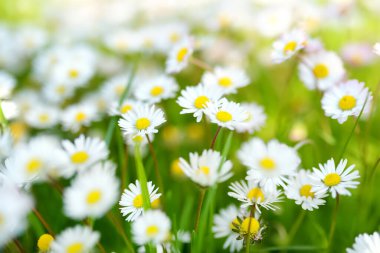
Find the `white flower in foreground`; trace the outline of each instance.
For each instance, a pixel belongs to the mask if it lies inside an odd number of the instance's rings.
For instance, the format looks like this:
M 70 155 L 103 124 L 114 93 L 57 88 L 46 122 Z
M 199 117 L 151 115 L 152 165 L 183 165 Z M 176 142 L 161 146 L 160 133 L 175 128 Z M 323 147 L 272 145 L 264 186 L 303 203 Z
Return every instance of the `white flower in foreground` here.
M 115 165 L 110 162 L 106 162 L 103 164 L 99 163 L 88 170 L 80 174 L 78 174 L 69 187 L 65 189 L 63 196 L 64 208 L 65 214 L 69 217 L 79 220 L 89 217 L 94 218 L 100 218 L 112 207 L 117 200 L 119 193 L 119 181 L 115 175 Z
M 55 253 L 69 253 L 73 252 L 78 253 L 85 253 L 92 252 L 94 247 L 98 242 L 100 238 L 100 232 L 92 231 L 89 227 L 78 225 L 74 227 L 68 228 L 56 236 L 55 240 L 51 243 L 51 251 Z
M 185 88 L 185 89 L 181 91 L 181 96 L 178 97 L 177 102 L 183 109 L 181 110 L 180 114 L 192 113 L 195 118 L 197 122 L 200 122 L 201 120 L 208 102 L 216 103 L 220 99 L 222 95 L 222 91 L 219 89 L 213 89 L 207 88 L 204 84 L 200 84 L 196 86 L 189 86 Z
M 240 213 L 239 209 L 235 206 L 231 204 L 227 208 L 221 209 L 219 213 L 214 216 L 214 224 L 212 229 L 215 235 L 215 238 L 220 238 L 227 237 L 225 242 L 222 247 L 225 249 L 229 248 L 230 252 L 234 252 L 235 251 L 239 252 L 243 247 L 243 240 L 239 240 L 235 239 L 240 235 L 232 230 L 232 223 L 237 222 L 237 217 Z
M 274 189 L 278 184 L 284 187 L 288 176 L 294 175 L 301 161 L 295 149 L 288 146 L 276 140 L 272 140 L 265 144 L 264 141 L 258 138 L 254 138 L 243 144 L 238 153 L 238 157 L 243 164 L 249 168 L 246 179 L 248 180 L 252 180 L 259 183 L 261 187 L 268 189 Z
M 325 111 L 325 115 L 334 119 L 337 119 L 340 124 L 345 122 L 349 116 L 353 116 L 358 117 L 362 109 L 364 115 L 368 114 L 370 110 L 370 106 L 372 99 L 372 95 L 368 88 L 363 85 L 365 84 L 356 80 L 350 80 L 333 87 L 328 90 L 324 95 L 321 102 L 323 110 Z
M 273 43 L 273 51 L 271 56 L 274 63 L 280 63 L 290 58 L 296 54 L 298 52 L 304 48 L 307 42 L 307 36 L 303 31 L 299 30 L 293 30 L 290 32 L 286 33 L 279 39 Z
M 227 94 L 236 93 L 238 88 L 244 87 L 248 85 L 250 81 L 248 76 L 243 70 L 235 68 L 228 68 L 216 67 L 213 72 L 206 72 L 202 77 L 202 82 L 208 89 L 212 90 L 217 89 L 222 89 L 223 94 Z
M 62 123 L 63 127 L 65 130 L 69 130 L 74 132 L 78 132 L 82 126 L 89 126 L 92 122 L 97 120 L 98 116 L 97 108 L 92 105 L 93 104 L 85 103 L 81 103 L 83 104 L 72 105 L 65 109 L 62 114 Z
M 243 203 L 241 208 L 245 208 L 249 206 L 255 205 L 256 209 L 260 212 L 259 206 L 264 208 L 274 210 L 277 208 L 274 204 L 281 200 L 281 192 L 276 189 L 268 189 L 260 187 L 257 182 L 251 181 L 246 182 L 242 180 L 243 181 L 234 182 L 229 186 L 230 192 L 228 192 L 228 196 L 235 198 Z
M 346 168 L 347 163 L 346 159 L 340 161 L 336 167 L 333 157 L 324 164 L 319 164 L 319 170 L 313 167 L 313 178 L 318 182 L 314 188 L 316 193 L 329 191 L 332 195 L 333 198 L 336 198 L 337 194 L 350 196 L 351 194 L 348 189 L 356 188 L 359 182 L 354 180 L 360 178 L 358 170 L 353 171 L 355 165 L 352 165 Z
M 372 235 L 366 234 L 361 234 L 356 237 L 354 245 L 350 248 L 347 249 L 347 253 L 376 253 L 380 252 L 380 235 L 378 232 L 374 232 Z
M 299 66 L 299 72 L 300 78 L 308 89 L 315 90 L 313 89 L 318 89 L 323 91 L 328 89 L 338 83 L 344 78 L 345 72 L 342 61 L 335 53 L 326 51 L 322 51 L 314 54 L 311 54 L 303 58 Z
M 224 182 L 232 176 L 231 168 L 232 170 L 232 162 L 228 160 L 221 164 L 222 160 L 222 157 L 218 151 L 208 150 L 204 150 L 200 156 L 198 153 L 190 153 L 190 164 L 184 159 L 180 157 L 180 166 L 183 171 L 191 180 L 200 185 L 204 187 L 212 186 L 217 183 Z
M 160 102 L 161 100 L 168 99 L 174 97 L 178 89 L 178 85 L 175 80 L 171 77 L 165 76 L 161 76 L 154 79 L 145 81 L 139 88 L 135 90 L 135 94 L 136 98 L 147 103 L 152 104 Z
M 124 134 L 134 135 L 139 134 L 144 134 L 157 133 L 158 131 L 156 128 L 165 122 L 166 122 L 163 111 L 161 109 L 157 108 L 153 105 L 152 106 L 148 105 L 142 105 L 134 108 L 134 109 L 123 115 L 121 119 L 119 119 L 118 123 L 121 129 L 123 130 Z
M 159 210 L 148 210 L 145 214 L 137 218 L 132 225 L 132 233 L 134 241 L 139 245 L 143 245 L 148 243 L 152 243 L 156 245 L 162 243 L 168 239 L 170 232 L 171 226 L 171 222 L 165 213 Z
M 208 102 L 206 107 L 204 111 L 212 123 L 216 123 L 221 127 L 225 127 L 233 131 L 238 125 L 247 120 L 249 116 L 246 110 L 238 103 L 233 102 L 223 98 L 218 101 L 214 103 L 212 102 Z
M 120 210 L 123 216 L 126 216 L 126 220 L 130 222 L 135 220 L 144 213 L 143 205 L 143 201 L 140 184 L 137 179 L 135 184 L 131 183 L 129 184 L 128 189 L 125 189 L 118 204 L 121 206 Z M 152 207 L 157 207 L 156 204 L 158 202 L 161 195 L 158 191 L 158 190 L 152 182 L 148 182 L 148 191 Z
M 166 72 L 170 74 L 173 73 L 177 73 L 184 69 L 188 64 L 188 61 L 192 54 L 194 49 L 194 43 L 192 39 L 191 38 L 187 38 L 176 44 L 170 52 L 167 59 L 166 64 Z
M 10 96 L 16 84 L 16 80 L 9 74 L 7 72 L 1 71 L 0 72 L 0 99 L 8 99 Z
M 311 211 L 314 209 L 318 209 L 320 205 L 324 205 L 326 201 L 323 199 L 327 196 L 325 192 L 316 192 L 315 185 L 319 182 L 311 177 L 312 173 L 310 171 L 300 170 L 295 176 L 290 179 L 286 188 L 285 193 L 288 199 L 294 199 L 297 205 L 301 205 L 303 209 Z
M 33 205 L 33 202 L 30 196 L 22 192 L 14 185 L 5 178 L 2 178 L 3 175 L 0 172 L 0 197 L 1 201 L 0 208 L 0 249 L 9 241 L 20 234 L 25 228 L 27 224 L 27 214 L 30 212 Z
M 94 164 L 106 159 L 109 153 L 105 142 L 98 138 L 85 137 L 84 135 L 81 135 L 72 142 L 68 140 L 63 140 L 62 145 L 67 154 L 68 159 L 70 160 L 70 164 L 66 170 L 66 176 L 70 176 L 76 172 L 82 172 Z
M 263 125 L 265 124 L 267 117 L 264 111 L 263 107 L 260 106 L 255 103 L 242 103 L 241 105 L 248 115 L 248 116 L 244 121 L 239 124 L 237 124 L 235 128 L 237 133 L 247 132 L 251 134 L 256 131 L 260 130 Z
M 374 53 L 380 56 L 380 43 L 376 43 L 374 46 L 373 51 L 374 49 Z

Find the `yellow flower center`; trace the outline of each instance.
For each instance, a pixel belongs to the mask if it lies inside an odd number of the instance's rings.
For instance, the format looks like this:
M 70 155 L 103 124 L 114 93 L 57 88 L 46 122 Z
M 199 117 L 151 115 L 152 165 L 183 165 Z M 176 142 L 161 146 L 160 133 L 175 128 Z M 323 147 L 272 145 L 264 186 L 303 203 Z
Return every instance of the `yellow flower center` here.
M 89 192 L 87 196 L 87 200 L 86 198 L 88 204 L 92 205 L 97 203 L 101 200 L 102 194 L 103 193 L 99 190 L 93 190 Z
M 330 173 L 325 176 L 324 181 L 325 185 L 329 186 L 329 187 L 337 185 L 341 182 L 341 176 L 336 173 Z
M 131 110 L 132 108 L 133 107 L 129 104 L 125 104 L 127 105 L 123 105 L 120 109 L 120 111 L 123 115 L 124 114 Z
M 249 198 L 251 200 L 262 201 L 260 202 L 264 201 L 264 195 L 261 189 L 257 187 L 253 188 L 247 193 L 247 198 Z
M 160 207 L 160 199 L 159 198 L 155 199 L 155 200 L 151 202 L 151 205 L 153 209 L 156 209 Z
M 60 86 L 57 86 L 55 90 L 56 90 L 57 93 L 61 95 L 65 93 L 66 89 L 67 88 L 63 85 L 58 85 Z
M 79 151 L 71 155 L 71 161 L 76 164 L 79 164 L 84 163 L 88 160 L 89 156 L 87 152 L 85 151 Z
M 169 38 L 172 43 L 173 43 L 177 42 L 180 38 L 179 34 L 175 32 L 174 32 L 170 34 Z
M 198 109 L 201 109 L 205 107 L 207 103 L 208 101 L 209 103 L 209 98 L 205 96 L 202 95 L 202 96 L 197 97 L 194 102 L 194 106 Z
M 121 85 L 118 85 L 114 88 L 115 92 L 118 96 L 121 96 L 123 93 L 125 88 L 124 84 L 119 84 Z
M 291 41 L 289 42 L 285 45 L 285 46 L 283 50 L 285 54 L 289 52 L 293 52 L 296 48 L 297 47 L 297 43 L 295 41 Z
M 260 227 L 260 225 L 258 221 L 254 218 L 252 217 L 248 217 L 244 219 L 240 227 L 241 231 L 243 234 L 247 234 L 247 233 L 255 235 L 259 231 Z
M 77 78 L 79 75 L 79 74 L 78 70 L 74 69 L 70 69 L 72 70 L 69 70 L 69 77 L 75 79 L 73 78 Z
M 164 91 L 164 88 L 161 86 L 155 86 L 151 89 L 150 94 L 153 96 L 157 96 L 161 95 Z
M 132 140 L 137 143 L 141 143 L 144 139 L 145 138 L 141 135 L 137 135 L 133 137 Z
M 220 111 L 216 113 L 216 117 L 219 121 L 224 122 L 228 122 L 232 120 L 232 116 L 229 112 L 225 111 Z
M 314 198 L 314 193 L 311 191 L 312 187 L 310 184 L 306 184 L 302 186 L 299 191 L 301 196 Z
M 261 159 L 260 164 L 260 166 L 264 169 L 269 171 L 274 170 L 276 165 L 274 160 L 268 157 L 264 157 L 266 158 Z
M 219 79 L 218 82 L 220 86 L 225 87 L 230 87 L 232 85 L 232 81 L 231 78 L 227 77 L 223 77 Z
M 31 174 L 34 173 L 38 172 L 41 168 L 42 166 L 42 162 L 41 160 L 37 158 L 32 158 L 34 159 L 30 159 L 26 166 L 26 168 L 27 172 Z
M 356 106 L 356 101 L 355 97 L 354 97 L 350 95 L 344 95 L 339 101 L 339 105 L 340 109 L 345 110 L 350 110 Z
M 49 115 L 46 113 L 42 113 L 44 114 L 40 114 L 38 118 L 40 119 L 38 120 L 42 123 L 45 123 L 49 121 Z
M 147 227 L 146 230 L 146 234 L 149 236 L 155 236 L 159 231 L 159 230 L 158 226 L 154 225 L 151 225 Z
M 318 79 L 325 78 L 327 75 L 328 77 L 329 72 L 328 67 L 327 69 L 326 65 L 322 64 L 318 64 L 314 66 L 313 72 L 316 78 L 320 78 Z
M 74 243 L 67 247 L 66 250 L 67 253 L 82 253 L 84 249 L 84 248 L 83 244 L 79 242 L 75 243 Z
M 54 239 L 50 234 L 44 234 L 40 236 L 38 240 L 37 245 L 40 251 L 44 251 L 44 252 L 49 250 L 50 246 Z
M 151 123 L 149 119 L 147 118 L 139 118 L 136 122 L 136 128 L 139 130 L 143 130 L 149 127 Z
M 142 195 L 140 194 L 136 196 L 133 200 L 133 206 L 137 208 L 142 208 L 143 206 L 143 202 Z
M 199 167 L 197 172 L 200 173 L 204 174 L 205 175 L 209 175 L 210 172 L 210 168 L 207 166 L 201 166 Z
M 86 114 L 82 112 L 78 112 L 75 117 L 75 119 L 77 122 L 81 122 L 85 120 L 86 118 Z
M 177 159 L 173 161 L 171 165 L 171 170 L 172 174 L 173 174 L 177 176 L 183 176 L 184 174 L 180 166 L 180 162 L 179 159 Z
M 182 48 L 178 51 L 177 56 L 177 60 L 178 62 L 182 62 L 187 54 L 188 53 L 188 49 L 184 47 L 185 48 Z
M 236 226 L 240 225 L 239 220 L 236 218 L 231 222 L 230 227 L 231 230 L 236 228 Z

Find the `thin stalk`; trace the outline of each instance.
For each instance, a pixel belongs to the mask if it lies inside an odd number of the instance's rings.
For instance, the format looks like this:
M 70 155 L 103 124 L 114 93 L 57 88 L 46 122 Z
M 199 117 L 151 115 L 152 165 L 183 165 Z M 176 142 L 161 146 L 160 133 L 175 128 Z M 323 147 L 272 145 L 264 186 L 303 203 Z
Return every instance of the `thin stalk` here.
M 163 197 L 164 193 L 164 186 L 161 175 L 159 169 L 158 163 L 157 156 L 152 143 L 148 134 L 146 135 L 148 142 L 148 144 L 150 152 L 151 155 L 154 163 L 154 167 L 156 178 L 158 182 L 159 187 Z
M 33 208 L 32 209 L 32 210 L 35 215 L 44 227 L 48 232 L 50 235 L 54 236 L 54 233 L 49 225 L 43 217 L 38 211 L 37 209 Z
M 221 129 L 221 126 L 218 126 L 217 130 L 213 138 L 212 142 L 210 146 L 210 149 L 214 149 L 215 143 Z
M 2 102 L 0 99 L 0 123 L 2 127 L 2 129 L 5 129 L 8 124 L 8 122 L 6 118 L 2 109 Z
M 247 236 L 246 239 L 246 253 L 249 253 L 250 251 L 250 243 L 251 245 L 250 240 L 251 242 L 250 237 L 250 231 L 251 223 L 251 219 L 249 219 L 248 230 Z M 254 218 L 255 209 L 255 205 L 256 204 L 252 205 L 249 218 L 250 217 Z
M 134 253 L 135 251 L 133 247 L 131 242 L 129 240 L 123 228 L 116 219 L 115 220 L 112 213 L 108 213 L 107 216 L 108 219 L 113 225 L 116 229 L 119 234 L 123 239 L 128 249 L 128 252 Z
M 126 188 L 127 182 L 127 171 L 126 173 L 127 167 L 127 160 L 126 162 L 127 155 L 125 151 L 126 149 L 120 130 L 118 132 L 117 144 L 118 156 L 118 161 L 121 174 L 121 184 L 122 190 Z
M 332 241 L 332 240 L 334 236 L 336 225 L 337 216 L 339 204 L 339 194 L 337 194 L 336 199 L 336 203 L 335 207 L 333 211 L 331 224 L 330 228 L 329 237 L 329 242 L 328 244 L 330 249 Z
M 140 183 L 142 196 L 143 202 L 143 206 L 144 210 L 147 210 L 151 208 L 151 206 L 149 194 L 145 172 L 140 151 L 140 145 L 136 143 L 134 153 L 135 157 L 135 161 L 137 172 L 138 179 Z
M 190 57 L 189 60 L 190 63 L 198 67 L 207 71 L 213 72 L 213 68 L 210 65 L 199 59 L 194 57 Z
M 14 238 L 13 243 L 17 249 L 19 251 L 17 252 L 24 253 L 26 252 L 19 241 L 16 239 L 15 240 Z
M 286 245 L 289 245 L 292 241 L 294 237 L 298 231 L 300 226 L 304 219 L 306 214 L 306 211 L 303 209 L 301 209 L 301 211 L 296 221 L 293 225 L 289 232 L 289 233 L 288 237 L 286 241 Z
M 202 187 L 200 190 L 199 200 L 198 202 L 197 213 L 196 217 L 194 230 L 197 231 L 198 229 L 201 213 L 203 203 L 206 190 L 207 189 Z

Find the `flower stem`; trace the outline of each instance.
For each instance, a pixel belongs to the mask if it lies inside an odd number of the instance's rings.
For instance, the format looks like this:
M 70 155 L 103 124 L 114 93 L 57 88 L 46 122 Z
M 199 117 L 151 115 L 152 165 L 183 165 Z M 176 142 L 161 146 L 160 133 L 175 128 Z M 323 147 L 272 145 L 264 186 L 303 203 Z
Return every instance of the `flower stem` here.
M 202 187 L 200 190 L 199 200 L 198 202 L 197 213 L 196 217 L 194 230 L 197 231 L 198 229 L 201 213 L 203 203 L 206 190 L 207 189 Z
M 143 206 L 144 210 L 147 210 L 151 208 L 151 206 L 149 194 L 145 172 L 140 151 L 140 145 L 136 143 L 134 153 L 135 157 L 135 161 L 137 172 L 138 179 L 140 183 L 141 190 L 143 202 Z
M 214 148 L 216 141 L 217 138 L 221 129 L 221 127 L 220 125 L 217 129 L 212 141 L 211 146 L 210 144 L 210 149 L 214 149 Z
M 148 144 L 150 152 L 151 155 L 154 163 L 154 167 L 156 178 L 158 182 L 158 185 L 160 189 L 161 194 L 162 192 L 162 198 L 164 194 L 164 187 L 161 175 L 159 169 L 158 163 L 157 156 L 152 143 L 148 134 L 146 135 L 148 142 Z
M 190 57 L 189 60 L 190 63 L 198 67 L 207 71 L 213 72 L 213 68 L 210 65 L 199 59 L 194 57 Z
M 301 210 L 297 218 L 297 219 L 291 228 L 289 232 L 289 233 L 288 237 L 286 241 L 286 245 L 289 245 L 292 241 L 294 237 L 299 229 L 299 228 L 305 217 L 306 213 L 307 212 L 303 209 L 301 209 Z
M 6 118 L 2 109 L 2 102 L 0 99 L 0 123 L 3 130 L 5 129 L 8 124 L 8 122 Z
M 128 249 L 128 252 L 135 252 L 131 242 L 130 241 L 125 233 L 125 232 L 122 226 L 110 211 L 108 214 L 107 212 L 107 217 L 109 221 L 113 224 L 119 234 L 123 239 Z
M 38 211 L 37 209 L 33 208 L 32 209 L 32 210 L 35 215 L 44 227 L 48 232 L 50 235 L 54 236 L 54 233 L 49 225 L 43 217 Z
M 249 253 L 250 251 L 250 246 L 251 242 L 250 238 L 250 234 L 251 220 L 253 219 L 249 219 L 248 230 L 246 238 L 246 253 Z M 253 204 L 250 211 L 250 216 L 248 216 L 254 218 L 255 210 L 255 204 Z
M 331 243 L 334 236 L 336 226 L 336 222 L 338 210 L 339 204 L 339 194 L 337 194 L 336 199 L 336 203 L 335 207 L 333 211 L 331 224 L 330 228 L 329 237 L 329 244 L 328 242 L 329 247 L 331 247 Z

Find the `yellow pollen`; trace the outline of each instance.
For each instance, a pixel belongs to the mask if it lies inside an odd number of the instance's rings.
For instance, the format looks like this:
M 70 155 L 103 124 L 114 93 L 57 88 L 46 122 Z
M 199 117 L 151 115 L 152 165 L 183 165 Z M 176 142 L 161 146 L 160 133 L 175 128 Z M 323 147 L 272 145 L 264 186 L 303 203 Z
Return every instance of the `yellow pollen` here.
M 194 102 L 194 106 L 198 109 L 201 109 L 205 107 L 207 103 L 208 101 L 209 103 L 209 98 L 205 96 L 202 95 L 202 96 L 197 97 Z
M 86 114 L 82 112 L 78 112 L 75 117 L 75 119 L 77 122 L 81 122 L 86 119 Z
M 261 159 L 260 164 L 261 167 L 266 170 L 271 171 L 269 170 L 274 170 L 276 165 L 274 160 L 268 157 L 264 157 L 266 158 Z
M 151 205 L 153 209 L 156 209 L 160 207 L 160 199 L 159 198 L 155 199 L 155 200 L 151 202 Z
M 151 89 L 150 94 L 153 96 L 157 96 L 161 95 L 164 91 L 164 88 L 161 86 L 155 86 Z
M 330 173 L 325 176 L 324 181 L 325 185 L 329 186 L 329 187 L 337 185 L 341 182 L 341 176 L 336 173 Z
M 51 244 L 54 240 L 54 238 L 49 234 L 44 234 L 40 236 L 38 240 L 37 245 L 39 249 L 39 250 L 44 252 L 49 250 Z
M 140 119 L 136 120 L 136 128 L 139 130 L 144 130 L 149 127 L 151 123 L 149 119 L 147 118 L 138 118 Z
M 297 43 L 295 41 L 291 41 L 289 42 L 285 45 L 284 50 L 283 48 L 285 54 L 289 52 L 293 52 L 296 48 L 297 47 Z
M 172 43 L 173 43 L 177 42 L 180 38 L 179 34 L 175 32 L 174 32 L 170 34 L 169 38 Z
M 248 217 L 244 219 L 240 227 L 240 229 L 243 234 L 247 234 L 247 233 L 255 235 L 259 231 L 260 227 L 260 225 L 258 221 L 254 218 L 252 217 Z
M 133 137 L 132 140 L 137 143 L 141 143 L 144 139 L 145 138 L 141 135 L 137 135 Z
M 35 173 L 39 171 L 41 169 L 42 165 L 42 161 L 36 158 L 31 159 L 27 164 L 26 167 L 27 172 L 30 173 Z
M 149 236 L 155 236 L 159 231 L 159 230 L 158 226 L 154 225 L 151 225 L 147 227 L 146 230 L 146 234 Z
M 115 92 L 118 96 L 122 95 L 122 93 L 123 93 L 125 88 L 123 84 L 119 84 L 121 85 L 116 86 L 114 90 Z
M 179 159 L 177 159 L 173 161 L 171 165 L 171 171 L 173 175 L 178 176 L 183 176 L 184 174 L 180 166 L 180 162 Z
M 262 202 L 263 200 L 264 202 L 264 195 L 261 189 L 257 187 L 253 188 L 247 193 L 247 198 L 251 199 L 249 200 L 254 200 Z
M 301 196 L 314 198 L 314 193 L 311 191 L 312 187 L 310 184 L 306 184 L 302 186 L 299 191 Z
M 240 225 L 239 220 L 236 218 L 231 222 L 230 227 L 231 230 L 236 228 L 236 226 Z
M 136 196 L 133 201 L 133 206 L 137 208 L 142 208 L 143 206 L 143 202 L 142 195 L 140 194 Z
M 123 114 L 124 114 L 131 110 L 132 108 L 133 107 L 129 104 L 127 104 L 125 105 L 120 108 L 120 112 Z
M 344 95 L 339 101 L 339 105 L 340 109 L 345 110 L 350 110 L 356 106 L 356 101 L 355 97 L 354 97 L 350 95 Z
M 73 78 L 77 78 L 79 75 L 79 74 L 78 70 L 74 69 L 70 69 L 72 70 L 69 70 L 69 77 L 75 79 Z
M 220 111 L 216 113 L 216 117 L 219 121 L 224 122 L 228 122 L 232 120 L 232 116 L 229 112 L 225 111 Z
M 316 78 L 321 79 L 326 77 L 327 75 L 328 77 L 329 72 L 328 67 L 327 69 L 326 65 L 322 64 L 318 64 L 314 66 L 313 72 Z
M 230 87 L 232 85 L 232 81 L 231 78 L 227 77 L 223 77 L 218 80 L 218 84 L 223 87 Z
M 44 114 L 40 114 L 38 118 L 40 119 L 38 120 L 42 123 L 45 123 L 49 121 L 49 115 L 46 113 L 42 113 Z
M 66 250 L 67 253 L 83 253 L 84 248 L 82 243 L 78 242 L 76 243 L 74 243 L 67 247 Z
M 67 88 L 63 85 L 58 86 L 56 88 L 56 92 L 61 95 L 65 93 L 66 89 Z
M 205 175 L 209 175 L 210 171 L 210 168 L 207 166 L 200 166 L 198 170 L 198 173 L 203 173 Z
M 186 54 L 187 56 L 188 50 L 188 49 L 184 47 L 185 48 L 182 48 L 178 51 L 177 56 L 177 60 L 178 62 L 182 62 L 185 58 Z
M 87 152 L 85 151 L 79 151 L 71 155 L 71 161 L 76 164 L 79 164 L 84 163 L 88 160 L 89 156 Z
M 88 204 L 92 205 L 97 203 L 101 200 L 102 194 L 102 192 L 98 190 L 94 190 L 90 192 L 89 192 L 87 196 L 87 200 L 86 198 Z

